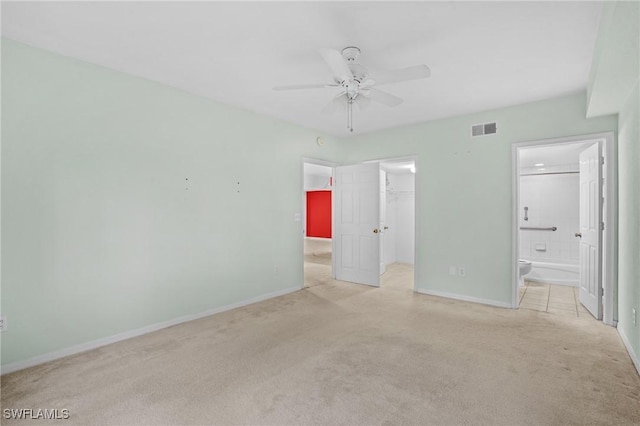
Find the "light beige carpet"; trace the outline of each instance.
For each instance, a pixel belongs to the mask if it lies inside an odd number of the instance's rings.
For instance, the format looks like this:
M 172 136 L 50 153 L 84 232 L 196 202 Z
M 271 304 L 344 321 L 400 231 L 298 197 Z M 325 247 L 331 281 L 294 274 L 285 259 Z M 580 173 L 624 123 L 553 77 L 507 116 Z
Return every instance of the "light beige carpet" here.
M 304 241 L 304 255 L 305 287 L 312 287 L 318 285 L 325 284 L 331 281 L 332 247 L 332 240 L 311 239 L 307 238 Z
M 60 424 L 269 424 L 273 425 L 334 424 L 352 425 L 367 424 L 502 424 L 507 425 L 640 424 L 640 380 L 614 329 L 590 319 L 565 317 L 529 310 L 509 310 L 415 294 L 410 290 L 411 266 L 391 264 L 380 289 L 330 280 L 288 295 L 174 327 L 2 377 L 2 408 L 68 408 L 71 418 Z

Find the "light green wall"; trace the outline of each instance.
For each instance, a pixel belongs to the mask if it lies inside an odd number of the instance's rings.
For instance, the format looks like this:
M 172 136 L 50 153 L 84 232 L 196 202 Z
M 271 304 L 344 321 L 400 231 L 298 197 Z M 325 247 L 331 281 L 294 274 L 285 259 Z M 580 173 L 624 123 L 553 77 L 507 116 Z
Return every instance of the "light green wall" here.
M 590 113 L 619 113 L 618 128 L 618 159 L 619 201 L 618 220 L 619 224 L 618 247 L 618 329 L 628 342 L 636 360 L 640 359 L 640 189 L 640 76 L 640 2 L 610 2 L 605 5 L 605 17 L 599 31 L 590 75 L 588 109 Z M 636 309 L 637 320 L 634 326 L 632 319 L 632 309 Z
M 603 16 L 601 20 L 597 38 L 589 77 L 587 113 L 588 117 L 610 114 L 617 114 L 625 103 L 640 74 L 640 62 L 637 55 L 640 50 L 640 38 L 638 34 L 638 24 L 640 20 L 639 1 L 626 1 L 622 2 L 610 1 L 605 4 Z
M 331 160 L 335 159 L 336 140 L 325 135 L 326 144 L 321 148 L 314 142 L 319 133 L 224 105 L 171 88 L 2 39 L 2 314 L 8 317 L 9 331 L 2 333 L 2 365 L 190 314 L 194 314 L 303 284 L 301 222 L 294 222 L 294 213 L 301 211 L 302 156 Z
M 618 329 L 625 335 L 635 354 L 637 360 L 640 355 L 640 87 L 637 83 L 619 114 L 619 223 L 618 274 L 619 316 Z M 632 319 L 632 309 L 636 310 L 637 321 L 634 326 Z
M 339 143 L 339 157 L 346 163 L 372 159 L 416 155 L 418 171 L 416 181 L 418 224 L 416 244 L 418 286 L 419 290 L 458 295 L 510 305 L 512 298 L 512 143 L 611 131 L 616 129 L 617 121 L 615 115 L 587 120 L 585 116 L 585 93 L 566 97 L 378 132 L 353 138 Z M 470 125 L 497 121 L 498 134 L 472 138 Z M 466 267 L 466 277 L 448 275 L 451 265 Z

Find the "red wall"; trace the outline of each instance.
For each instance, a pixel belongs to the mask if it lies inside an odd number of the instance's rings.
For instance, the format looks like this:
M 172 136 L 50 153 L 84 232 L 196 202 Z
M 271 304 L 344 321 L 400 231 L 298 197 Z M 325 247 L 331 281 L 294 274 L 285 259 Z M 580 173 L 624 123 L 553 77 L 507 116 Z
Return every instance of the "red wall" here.
M 306 230 L 306 235 L 310 237 L 317 237 L 332 238 L 331 218 L 331 191 L 307 191 L 306 210 L 307 217 Z

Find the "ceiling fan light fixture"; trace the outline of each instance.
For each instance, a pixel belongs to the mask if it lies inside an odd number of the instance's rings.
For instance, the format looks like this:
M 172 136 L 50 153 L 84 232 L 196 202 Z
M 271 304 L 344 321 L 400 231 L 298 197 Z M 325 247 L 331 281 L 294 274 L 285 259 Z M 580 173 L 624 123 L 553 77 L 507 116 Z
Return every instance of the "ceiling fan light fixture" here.
M 357 46 L 348 46 L 340 51 L 324 48 L 317 50 L 332 71 L 334 84 L 317 84 L 277 86 L 273 90 L 291 90 L 330 87 L 340 87 L 340 93 L 323 110 L 329 111 L 334 110 L 336 101 L 340 101 L 347 106 L 347 118 L 349 131 L 353 133 L 352 116 L 353 103 L 356 102 L 360 108 L 365 109 L 371 100 L 393 108 L 404 101 L 400 98 L 372 86 L 414 80 L 429 77 L 431 72 L 425 64 L 376 74 L 373 79 L 369 75 L 367 68 L 356 62 L 361 52 Z
M 344 86 L 348 99 L 352 100 L 356 98 L 359 92 L 359 86 L 357 82 L 357 81 L 352 80 L 348 82 L 344 85 Z

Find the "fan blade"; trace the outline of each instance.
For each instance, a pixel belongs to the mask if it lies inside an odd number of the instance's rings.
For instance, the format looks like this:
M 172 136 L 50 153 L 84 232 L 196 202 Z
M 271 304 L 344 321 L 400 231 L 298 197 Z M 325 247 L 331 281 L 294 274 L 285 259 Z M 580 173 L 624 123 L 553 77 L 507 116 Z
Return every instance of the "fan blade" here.
M 430 77 L 430 69 L 425 65 L 419 65 L 393 71 L 381 72 L 373 76 L 372 77 L 376 85 L 380 85 L 426 78 Z
M 361 96 L 360 95 L 356 97 L 355 101 L 358 105 L 360 109 L 364 111 L 365 110 L 369 107 L 371 103 L 371 97 Z
M 335 84 L 304 84 L 300 85 L 296 85 L 278 86 L 273 87 L 273 90 L 279 91 L 290 90 L 309 89 L 322 88 L 339 87 L 339 85 Z
M 323 108 L 321 112 L 324 114 L 330 114 L 335 112 L 338 108 L 343 107 L 346 105 L 345 97 L 344 93 L 340 93 L 340 94 L 336 96 Z
M 396 106 L 402 103 L 404 101 L 400 98 L 383 91 L 373 88 L 371 88 L 361 93 L 365 93 L 370 99 L 381 103 L 390 107 Z
M 376 81 L 370 78 L 366 78 L 361 84 L 360 82 L 359 88 L 362 89 L 368 89 L 376 84 Z
M 346 80 L 350 80 L 352 77 L 351 71 L 343 57 L 341 53 L 335 50 L 323 48 L 318 51 L 329 66 L 334 76 L 336 82 L 340 83 Z

